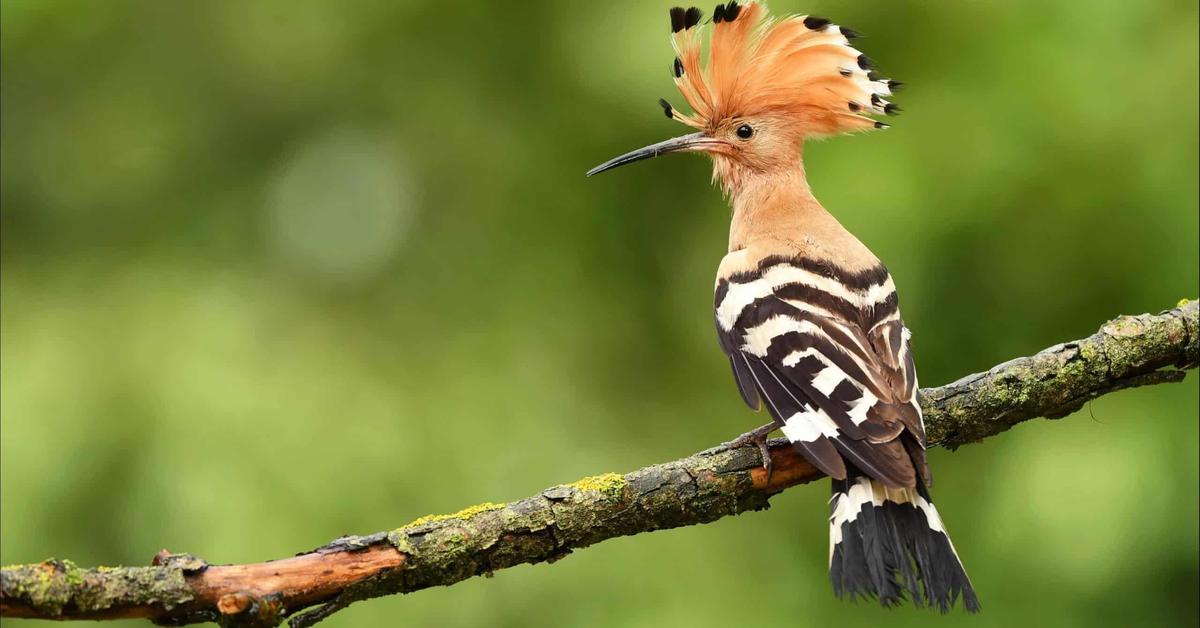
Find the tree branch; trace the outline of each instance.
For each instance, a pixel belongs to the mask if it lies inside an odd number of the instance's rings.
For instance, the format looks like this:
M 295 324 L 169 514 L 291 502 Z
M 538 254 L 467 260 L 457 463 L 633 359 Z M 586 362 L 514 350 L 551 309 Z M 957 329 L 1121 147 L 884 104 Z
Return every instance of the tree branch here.
M 427 516 L 394 530 L 344 538 L 292 558 L 245 565 L 212 565 L 189 555 L 160 552 L 151 566 L 84 569 L 59 559 L 0 569 L 0 616 L 60 619 L 150 618 L 163 625 L 211 621 L 240 626 L 275 626 L 291 615 L 291 626 L 306 627 L 358 600 L 446 585 L 523 563 L 553 562 L 573 551 L 610 538 L 702 523 L 767 506 L 768 499 L 785 488 L 817 479 L 821 475 L 783 441 L 772 441 L 770 451 L 775 470 L 768 483 L 756 448 L 713 449 L 679 460 L 647 467 L 624 475 L 606 474 L 547 489 L 531 497 L 507 504 L 484 503 L 450 515 Z M 931 443 L 952 449 L 1002 432 L 1034 417 L 1062 418 L 1100 395 L 1131 387 L 1179 381 L 1199 360 L 1198 302 L 1192 299 L 1158 315 L 1125 316 L 1111 321 L 1089 338 L 1053 346 L 1033 356 L 1019 358 L 939 388 L 923 389 L 921 401 Z

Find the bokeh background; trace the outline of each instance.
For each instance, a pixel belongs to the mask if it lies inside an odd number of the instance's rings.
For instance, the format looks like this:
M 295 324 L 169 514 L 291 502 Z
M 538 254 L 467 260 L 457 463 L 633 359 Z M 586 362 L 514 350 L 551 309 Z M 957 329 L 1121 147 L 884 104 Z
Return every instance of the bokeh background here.
M 655 98 L 672 95 L 666 2 L 90 2 L 0 1 L 2 76 L 0 546 L 5 564 L 65 556 L 83 564 L 144 564 L 162 547 L 222 562 L 260 561 L 480 502 L 518 499 L 553 484 L 672 459 L 716 444 L 762 422 L 742 407 L 712 331 L 711 279 L 725 246 L 728 211 L 700 157 L 669 157 L 586 180 L 582 172 L 606 158 L 683 131 L 662 117 Z M 1093 331 L 1111 315 L 1162 310 L 1198 293 L 1197 6 L 1195 2 L 845 2 L 775 0 L 773 10 L 827 15 L 866 34 L 859 46 L 908 87 L 894 129 L 811 145 L 806 164 L 818 197 L 885 260 L 897 279 L 925 385 L 937 384 Z M 1172 626 L 1198 622 L 1198 378 L 1183 384 L 1120 392 L 1060 422 L 1034 421 L 977 446 L 932 454 L 938 500 L 985 605 L 969 626 Z M 827 490 L 823 483 L 786 492 L 770 510 L 702 526 L 610 541 L 552 565 L 525 566 L 450 587 L 360 604 L 331 618 L 329 626 L 899 626 L 968 624 L 966 618 L 835 602 L 825 577 Z

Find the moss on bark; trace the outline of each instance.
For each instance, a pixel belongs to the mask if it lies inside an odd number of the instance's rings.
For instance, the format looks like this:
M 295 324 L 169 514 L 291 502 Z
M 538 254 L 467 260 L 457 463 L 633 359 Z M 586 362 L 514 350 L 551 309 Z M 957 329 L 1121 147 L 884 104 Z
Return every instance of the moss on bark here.
M 110 610 L 141 606 L 168 610 L 193 600 L 193 591 L 186 581 L 183 568 L 163 566 L 143 567 L 101 567 L 86 569 L 78 567 L 68 560 L 49 559 L 40 563 L 23 565 L 7 566 L 0 570 L 0 589 L 5 600 L 19 600 L 47 618 L 76 617 L 104 618 Z

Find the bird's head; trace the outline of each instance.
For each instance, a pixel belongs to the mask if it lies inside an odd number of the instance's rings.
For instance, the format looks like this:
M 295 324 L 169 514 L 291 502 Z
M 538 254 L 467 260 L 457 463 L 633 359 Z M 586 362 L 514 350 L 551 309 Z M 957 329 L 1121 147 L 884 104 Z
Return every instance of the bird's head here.
M 815 16 L 792 16 L 778 20 L 769 19 L 765 7 L 757 2 L 744 3 L 717 4 L 711 19 L 711 32 L 706 61 L 702 63 L 703 16 L 698 8 L 671 8 L 671 38 L 676 55 L 672 68 L 676 85 L 693 112 L 685 113 L 660 100 L 666 116 L 694 128 L 696 132 L 647 146 L 607 161 L 588 172 L 589 176 L 629 163 L 672 152 L 705 152 L 714 159 L 714 176 L 728 192 L 735 190 L 747 176 L 797 168 L 804 139 L 889 126 L 869 116 L 895 113 L 899 109 L 885 99 L 900 83 L 876 76 L 868 58 L 850 45 L 856 33 Z

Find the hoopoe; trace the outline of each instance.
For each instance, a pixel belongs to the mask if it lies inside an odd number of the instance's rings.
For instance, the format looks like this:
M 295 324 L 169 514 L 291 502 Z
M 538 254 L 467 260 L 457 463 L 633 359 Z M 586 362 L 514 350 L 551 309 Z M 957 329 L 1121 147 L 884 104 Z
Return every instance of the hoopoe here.
M 807 181 L 801 157 L 804 139 L 889 126 L 871 117 L 899 111 L 886 99 L 900 83 L 876 76 L 869 59 L 850 45 L 855 33 L 816 16 L 794 16 L 774 21 L 759 2 L 716 5 L 706 61 L 702 63 L 702 13 L 696 8 L 670 10 L 675 84 L 693 112 L 688 115 L 660 100 L 667 116 L 698 131 L 621 155 L 590 170 L 589 176 L 629 163 L 671 152 L 697 151 L 713 158 L 713 177 L 731 201 L 733 209 L 727 254 L 719 264 L 715 293 L 715 315 L 719 344 L 729 359 L 740 396 L 752 410 L 765 405 L 773 421 L 730 442 L 730 446 L 758 445 L 770 472 L 765 443 L 768 434 L 778 428 L 808 461 L 832 478 L 829 573 L 837 597 L 871 597 L 890 607 L 909 597 L 915 603 L 948 611 L 960 596 L 967 611 L 978 611 L 979 602 L 928 492 L 931 480 L 926 458 L 926 440 L 908 331 L 901 320 L 893 279 L 878 259 L 816 200 Z

